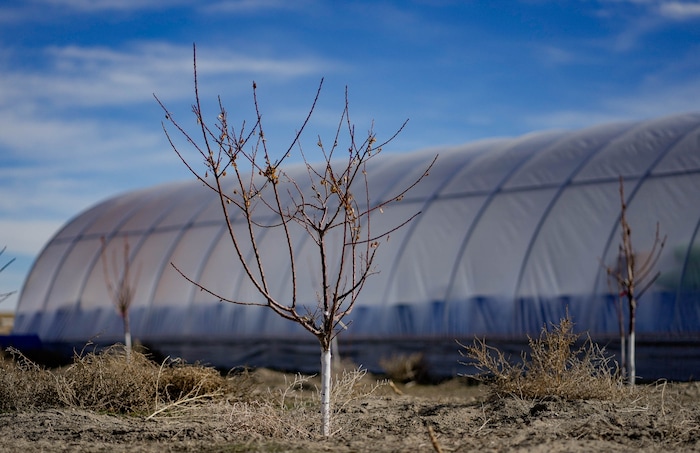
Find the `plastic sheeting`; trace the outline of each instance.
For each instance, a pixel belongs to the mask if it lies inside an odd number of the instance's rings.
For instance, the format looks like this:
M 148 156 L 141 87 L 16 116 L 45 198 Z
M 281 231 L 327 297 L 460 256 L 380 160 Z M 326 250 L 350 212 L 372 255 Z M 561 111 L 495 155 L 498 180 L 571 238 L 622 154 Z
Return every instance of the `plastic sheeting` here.
M 371 220 L 376 232 L 421 210 L 422 214 L 380 246 L 376 264 L 381 274 L 370 278 L 352 315 L 350 328 L 339 338 L 366 363 L 377 363 L 379 356 L 408 346 L 438 355 L 436 343 L 451 344 L 455 363 L 459 360 L 453 340 L 477 335 L 516 341 L 538 332 L 546 322 L 555 322 L 569 310 L 577 329 L 602 338 L 615 338 L 617 321 L 609 284 L 601 263 L 615 263 L 620 234 L 618 176 L 623 175 L 635 248 L 642 254 L 652 246 L 657 221 L 668 240 L 657 266 L 663 275 L 639 302 L 638 329 L 640 338 L 700 340 L 700 208 L 700 114 L 687 114 L 640 122 L 608 124 L 579 131 L 542 132 L 511 139 L 488 140 L 453 148 L 379 157 L 368 169 L 370 193 L 377 201 L 391 196 L 416 179 L 436 154 L 440 155 L 430 175 L 404 199 Z M 237 299 L 260 300 L 234 257 L 214 194 L 195 182 L 183 182 L 132 192 L 104 201 L 69 221 L 44 248 L 28 277 L 20 297 L 14 328 L 16 334 L 38 334 L 44 343 L 79 344 L 95 338 L 117 342 L 121 336 L 121 321 L 108 297 L 100 257 L 100 237 L 105 236 L 113 249 L 129 238 L 132 267 L 141 269 L 131 314 L 132 333 L 139 341 L 186 354 L 196 344 L 205 344 L 192 359 L 205 359 L 228 367 L 242 363 L 293 368 L 301 363 L 291 358 L 313 348 L 314 337 L 263 308 L 222 303 L 191 285 L 174 270 L 170 262 L 211 290 Z M 275 275 L 273 291 L 285 297 L 290 281 L 289 263 L 280 254 L 274 229 L 260 235 L 267 275 Z M 300 262 L 300 300 L 313 306 L 318 279 L 310 263 L 310 243 L 300 230 L 293 232 Z M 304 182 L 305 168 L 286 169 L 293 178 Z M 391 349 L 370 346 L 378 342 L 396 345 Z M 442 360 L 442 371 L 452 372 L 453 366 Z M 252 344 L 267 346 L 255 354 Z M 239 219 L 234 219 L 234 229 L 244 226 Z

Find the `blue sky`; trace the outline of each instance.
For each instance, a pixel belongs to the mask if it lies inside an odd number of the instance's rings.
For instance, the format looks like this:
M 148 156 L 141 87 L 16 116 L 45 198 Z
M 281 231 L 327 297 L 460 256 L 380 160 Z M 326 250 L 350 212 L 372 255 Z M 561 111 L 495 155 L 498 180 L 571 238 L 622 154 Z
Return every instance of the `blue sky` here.
M 0 263 L 17 258 L 0 276 L 0 292 L 19 290 L 38 252 L 65 222 L 99 201 L 125 191 L 191 177 L 168 146 L 160 125 L 165 117 L 153 98 L 154 92 L 184 125 L 191 121 L 192 85 L 192 43 L 197 44 L 200 93 L 213 119 L 216 96 L 221 95 L 231 118 L 251 118 L 251 85 L 256 81 L 269 144 L 284 150 L 307 111 L 321 77 L 326 79 L 316 115 L 303 139 L 311 150 L 318 134 L 328 138 L 342 108 L 345 86 L 349 87 L 351 115 L 359 130 L 368 130 L 373 120 L 379 138 L 388 136 L 408 118 L 407 128 L 384 152 L 401 152 L 464 143 L 487 137 L 514 136 L 542 129 L 573 129 L 610 121 L 651 118 L 700 108 L 700 2 L 636 0 L 564 1 L 531 0 L 498 2 L 434 0 L 385 1 L 257 0 L 27 0 L 4 2 L 0 9 L 0 243 L 8 245 Z M 16 303 L 16 296 L 0 305 L 0 311 L 12 311 Z

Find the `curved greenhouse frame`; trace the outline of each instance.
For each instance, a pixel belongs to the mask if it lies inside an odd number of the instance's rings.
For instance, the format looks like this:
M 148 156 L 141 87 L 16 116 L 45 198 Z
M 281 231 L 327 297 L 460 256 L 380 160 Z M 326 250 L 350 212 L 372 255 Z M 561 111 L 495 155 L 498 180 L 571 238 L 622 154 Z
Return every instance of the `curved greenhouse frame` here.
M 687 357 L 700 340 L 700 208 L 700 114 L 687 114 L 646 121 L 608 124 L 577 131 L 539 132 L 516 138 L 487 140 L 453 148 L 379 157 L 367 170 L 371 195 L 381 201 L 418 177 L 437 153 L 439 157 L 429 176 L 402 201 L 371 220 L 376 231 L 421 210 L 421 215 L 382 243 L 375 263 L 380 274 L 369 279 L 349 320 L 349 329 L 340 336 L 340 352 L 371 368 L 389 354 L 423 351 L 438 375 L 459 372 L 456 339 L 469 342 L 475 335 L 518 345 L 548 322 L 557 322 L 568 310 L 578 330 L 588 330 L 595 339 L 615 342 L 618 326 L 615 307 L 604 266 L 615 263 L 620 238 L 618 176 L 624 177 L 634 247 L 642 254 L 652 246 L 657 222 L 668 239 L 657 266 L 662 275 L 640 301 L 638 316 L 638 368 L 640 377 L 688 378 L 700 364 L 700 356 Z M 318 343 L 312 335 L 263 308 L 221 303 L 182 278 L 169 263 L 206 287 L 232 298 L 250 298 L 256 295 L 235 259 L 215 194 L 196 182 L 183 182 L 131 192 L 104 201 L 70 220 L 44 248 L 26 281 L 17 310 L 14 334 L 37 334 L 46 345 L 76 346 L 96 338 L 104 342 L 121 340 L 121 320 L 108 298 L 100 256 L 102 236 L 114 247 L 129 238 L 131 262 L 141 269 L 131 312 L 132 336 L 162 352 L 225 366 L 244 364 L 297 369 L 316 369 Z M 288 262 L 278 258 L 274 233 L 262 238 L 262 256 L 270 258 L 266 270 L 284 290 L 290 277 Z M 300 300 L 315 304 L 315 273 L 300 274 Z M 303 235 L 295 241 L 297 257 L 308 260 L 309 244 Z M 306 170 L 300 166 L 286 169 L 291 177 L 303 181 Z

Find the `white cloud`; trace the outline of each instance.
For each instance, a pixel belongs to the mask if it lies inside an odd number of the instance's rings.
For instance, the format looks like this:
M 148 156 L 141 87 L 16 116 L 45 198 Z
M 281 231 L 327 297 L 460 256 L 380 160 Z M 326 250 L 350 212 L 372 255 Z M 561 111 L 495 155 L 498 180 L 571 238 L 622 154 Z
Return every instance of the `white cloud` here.
M 160 11 L 186 5 L 197 5 L 193 0 L 170 0 L 166 1 L 158 0 L 26 0 L 19 2 L 5 2 L 2 6 L 2 14 L 0 14 L 0 23 L 16 24 L 21 23 L 50 23 L 56 16 L 73 16 L 79 14 L 86 15 L 118 13 L 125 14 L 139 13 L 145 11 Z
M 620 32 L 616 35 L 613 44 L 613 50 L 620 52 L 626 52 L 634 49 L 639 46 L 644 37 L 660 28 L 662 24 L 658 18 L 652 17 L 644 17 L 633 21 L 629 24 L 623 27 Z
M 697 111 L 698 107 L 697 101 L 700 97 L 700 79 L 683 82 L 677 82 L 664 87 L 656 85 L 629 97 L 612 99 L 606 102 L 611 111 L 626 112 L 635 117 L 652 117 L 675 113 L 691 111 Z
M 675 83 L 664 87 L 657 85 L 646 87 L 628 95 L 609 99 L 602 99 L 597 106 L 584 109 L 567 109 L 547 112 L 542 114 L 532 114 L 527 116 L 525 122 L 531 129 L 576 129 L 604 123 L 626 120 L 630 120 L 654 118 L 672 114 L 693 111 L 697 111 L 696 99 L 700 98 L 700 80 L 693 80 L 682 83 Z
M 685 20 L 689 19 L 700 18 L 700 3 L 696 2 L 686 2 L 672 1 L 670 2 L 661 2 L 658 6 L 658 10 L 661 15 L 668 18 L 676 20 Z
M 11 105 L 34 99 L 40 104 L 48 102 L 56 106 L 74 105 L 89 106 L 120 105 L 153 102 L 152 95 L 155 91 L 163 99 L 175 99 L 191 96 L 192 62 L 192 47 L 162 43 L 142 43 L 118 50 L 96 47 L 52 47 L 44 51 L 45 68 L 31 70 L 5 69 L 0 75 L 0 85 L 10 88 L 0 93 L 0 104 Z M 198 49 L 197 66 L 199 74 L 203 77 L 217 78 L 215 87 L 230 86 L 230 76 L 241 75 L 285 79 L 332 71 L 339 67 L 336 63 L 312 57 L 286 58 L 264 57 L 254 57 L 222 48 Z
M 155 92 L 186 121 L 188 113 L 178 102 L 192 97 L 192 47 L 158 43 L 139 43 L 118 50 L 99 47 L 54 47 L 42 50 L 47 59 L 42 69 L 10 64 L 0 65 L 0 154 L 5 165 L 0 168 L 0 189 L 15 196 L 0 198 L 0 220 L 41 217 L 66 219 L 107 195 L 131 188 L 190 176 L 169 148 L 158 121 L 162 117 L 151 95 Z M 198 70 L 201 77 L 207 78 L 205 91 L 215 93 L 219 88 L 231 95 L 230 76 L 238 74 L 279 77 L 296 77 L 327 69 L 335 64 L 311 58 L 258 58 L 219 48 L 198 51 Z M 10 51 L 0 48 L 0 57 L 7 62 L 14 58 Z M 238 86 L 249 95 L 250 82 Z
M 599 0 L 602 9 L 597 12 L 600 17 L 612 22 L 619 30 L 614 39 L 612 47 L 615 51 L 626 52 L 643 45 L 642 40 L 656 31 L 675 26 L 680 21 L 686 21 L 700 18 L 700 2 L 696 1 L 635 0 Z
M 540 54 L 542 55 L 547 62 L 554 64 L 559 64 L 578 63 L 578 59 L 574 53 L 561 47 L 550 45 L 544 45 L 538 49 Z
M 67 169 L 78 163 L 83 168 L 91 168 L 101 156 L 117 153 L 122 155 L 164 145 L 161 133 L 155 122 L 148 127 L 108 118 L 86 118 L 77 112 L 70 115 L 62 115 L 58 112 L 46 112 L 32 105 L 19 106 L 15 108 L 0 108 L 0 146 L 6 158 L 12 156 L 26 162 L 34 162 Z M 128 130 L 128 134 L 123 133 Z
M 201 6 L 205 12 L 218 13 L 245 13 L 268 12 L 272 10 L 303 10 L 311 7 L 314 1 L 302 0 L 288 1 L 290 0 L 220 0 Z
M 193 4 L 192 0 L 168 0 L 166 3 L 161 0 L 33 0 L 32 3 L 46 7 L 55 7 L 74 11 L 87 12 L 112 11 L 135 11 L 149 9 L 162 9 L 185 4 Z
M 574 42 L 562 43 L 555 45 L 548 43 L 536 43 L 530 44 L 533 57 L 540 61 L 545 65 L 549 67 L 581 65 L 596 65 L 601 63 L 602 58 L 599 54 L 598 48 L 601 44 L 586 41 Z
M 84 176 L 52 166 L 38 166 L 30 165 L 24 167 L 3 169 L 0 173 L 1 189 L 11 195 L 4 196 L 0 201 L 0 220 L 12 220 L 24 218 L 64 219 L 75 214 L 94 202 L 100 197 L 104 197 L 114 190 L 115 183 L 109 180 L 109 175 L 102 173 L 90 175 L 90 170 L 86 170 Z
M 179 8 L 186 8 L 193 14 L 199 13 L 212 14 L 244 14 L 275 13 L 281 11 L 299 11 L 306 12 L 316 10 L 324 5 L 316 0 L 222 0 L 210 1 L 180 0 L 27 0 L 22 2 L 16 2 L 3 5 L 3 10 L 0 16 L 0 23 L 13 23 L 22 22 L 39 23 L 48 22 L 55 16 L 114 14 L 134 15 L 147 11 L 163 12 Z

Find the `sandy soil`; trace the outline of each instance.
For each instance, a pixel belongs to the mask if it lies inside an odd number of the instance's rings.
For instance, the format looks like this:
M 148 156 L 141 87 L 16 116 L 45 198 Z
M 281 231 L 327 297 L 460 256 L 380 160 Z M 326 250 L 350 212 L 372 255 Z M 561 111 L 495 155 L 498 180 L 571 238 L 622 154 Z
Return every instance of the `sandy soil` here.
M 312 401 L 286 395 L 285 409 L 258 406 L 254 402 L 214 401 L 194 406 L 185 406 L 149 419 L 144 416 L 110 415 L 75 409 L 62 409 L 0 414 L 0 451 L 162 452 L 167 451 L 200 451 L 219 452 L 256 451 L 425 452 L 478 451 L 579 452 L 600 451 L 619 452 L 700 451 L 700 383 L 654 384 L 635 400 L 618 402 L 545 400 L 529 401 L 515 397 L 490 398 L 486 386 L 466 385 L 463 381 L 453 380 L 436 386 L 384 385 L 371 394 L 345 398 L 334 419 L 335 434 L 329 439 L 322 439 L 316 432 L 317 405 Z M 266 371 L 257 371 L 258 389 L 264 388 L 267 395 L 282 395 L 284 387 L 294 377 Z

